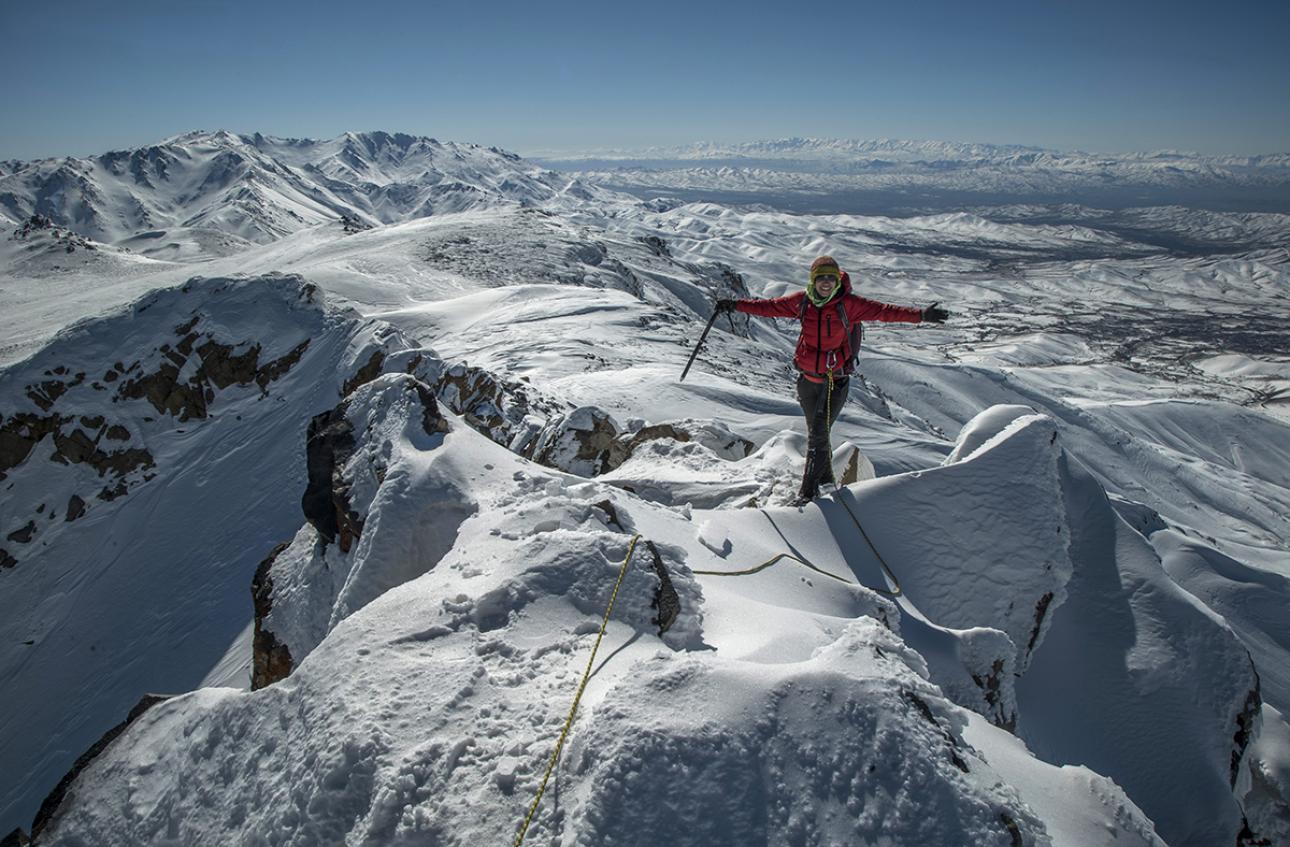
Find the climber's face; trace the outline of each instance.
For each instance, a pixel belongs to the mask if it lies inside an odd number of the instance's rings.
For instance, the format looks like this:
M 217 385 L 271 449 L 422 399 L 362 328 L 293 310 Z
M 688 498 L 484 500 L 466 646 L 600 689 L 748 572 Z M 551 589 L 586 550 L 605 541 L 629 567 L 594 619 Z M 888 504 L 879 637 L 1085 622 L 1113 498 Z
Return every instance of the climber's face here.
M 818 275 L 814 281 L 814 287 L 817 294 L 822 297 L 826 298 L 831 295 L 838 282 L 838 277 L 833 275 Z

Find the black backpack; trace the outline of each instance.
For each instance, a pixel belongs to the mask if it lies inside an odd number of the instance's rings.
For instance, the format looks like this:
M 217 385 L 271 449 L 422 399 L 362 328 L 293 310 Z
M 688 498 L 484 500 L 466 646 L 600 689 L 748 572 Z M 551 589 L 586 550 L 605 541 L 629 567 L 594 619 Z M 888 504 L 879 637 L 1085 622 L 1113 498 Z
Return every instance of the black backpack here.
M 851 373 L 861 345 L 863 336 L 863 323 L 858 321 L 853 325 L 846 313 L 843 302 L 846 294 L 836 300 L 835 306 L 840 321 L 848 339 L 849 354 L 842 367 L 842 373 L 847 374 Z M 803 297 L 799 308 L 798 317 L 799 321 L 804 321 L 810 301 L 810 297 Z

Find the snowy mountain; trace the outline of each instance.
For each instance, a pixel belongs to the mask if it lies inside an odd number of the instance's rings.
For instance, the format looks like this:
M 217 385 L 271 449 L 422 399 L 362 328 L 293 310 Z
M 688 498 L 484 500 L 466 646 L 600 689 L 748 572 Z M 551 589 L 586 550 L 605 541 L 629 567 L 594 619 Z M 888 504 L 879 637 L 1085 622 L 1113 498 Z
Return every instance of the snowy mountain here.
M 1289 217 L 1277 214 L 1011 205 L 913 217 L 805 215 L 708 203 L 640 202 L 592 187 L 580 198 L 493 202 L 461 211 L 321 220 L 221 255 L 176 252 L 164 261 L 85 237 L 55 221 L 0 227 L 0 565 L 9 614 L 0 617 L 0 773 L 0 831 L 31 830 L 37 844 L 463 844 L 513 842 L 546 771 L 624 560 L 632 550 L 576 720 L 524 843 L 1185 845 L 1290 843 L 1290 627 L 1290 472 L 1286 306 L 1290 301 Z M 944 327 L 873 324 L 832 441 L 840 492 L 803 508 L 790 507 L 806 446 L 789 367 L 794 328 L 745 316 L 718 320 L 686 381 L 677 381 L 716 298 L 787 294 L 820 252 L 836 255 L 864 295 L 890 303 L 944 302 L 953 314 Z M 416 179 L 417 142 L 320 156 L 326 143 L 261 140 L 284 169 L 313 162 L 339 182 Z
M 161 258 L 190 258 L 195 254 L 224 255 L 254 243 L 266 243 L 304 228 L 345 217 L 361 227 L 508 203 L 534 207 L 565 196 L 585 196 L 587 190 L 563 176 L 534 167 L 501 150 L 385 132 L 347 133 L 332 140 L 290 139 L 216 131 L 187 133 L 146 148 L 111 152 L 99 156 L 5 163 L 0 172 L 0 208 L 13 221 L 39 214 L 79 234 Z
M 661 195 L 729 203 L 767 202 L 797 212 L 928 213 L 978 205 L 1075 203 L 1102 208 L 1178 205 L 1221 211 L 1290 212 L 1290 153 L 1255 156 L 1207 156 L 1169 151 L 1127 154 L 1095 154 L 1010 145 L 964 144 L 928 141 L 794 138 L 738 144 L 699 144 L 680 147 L 550 154 L 537 159 L 591 182 L 649 197 Z

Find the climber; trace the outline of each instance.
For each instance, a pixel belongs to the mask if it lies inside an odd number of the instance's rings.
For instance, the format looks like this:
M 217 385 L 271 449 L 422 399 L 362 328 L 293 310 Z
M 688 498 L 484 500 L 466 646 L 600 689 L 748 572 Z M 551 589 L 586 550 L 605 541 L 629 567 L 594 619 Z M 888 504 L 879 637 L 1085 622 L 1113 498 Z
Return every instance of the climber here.
M 847 397 L 850 377 L 859 346 L 862 321 L 943 323 L 950 314 L 935 303 L 924 309 L 883 304 L 852 293 L 850 279 L 831 256 L 821 256 L 812 263 L 806 290 L 773 299 L 722 299 L 715 304 L 718 313 L 735 311 L 766 317 L 792 317 L 802 322 L 793 365 L 799 372 L 795 390 L 807 424 L 808 448 L 801 489 L 794 505 L 803 505 L 816 497 L 824 485 L 826 493 L 836 487 L 832 466 L 829 433 Z

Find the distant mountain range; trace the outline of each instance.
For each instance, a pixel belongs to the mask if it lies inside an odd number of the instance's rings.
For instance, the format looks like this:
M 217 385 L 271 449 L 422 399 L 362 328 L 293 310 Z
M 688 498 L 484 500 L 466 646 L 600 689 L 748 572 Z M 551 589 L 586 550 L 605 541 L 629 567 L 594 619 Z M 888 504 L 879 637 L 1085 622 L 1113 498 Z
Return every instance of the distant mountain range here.
M 676 147 L 552 154 L 534 160 L 604 186 L 647 196 L 670 194 L 687 200 L 706 199 L 729 203 L 766 202 L 766 196 L 777 198 L 775 204 L 792 212 L 925 213 L 982 205 L 1075 203 L 1104 209 L 1177 204 L 1220 211 L 1290 211 L 1290 153 L 1255 156 L 1209 156 L 1171 151 L 1123 154 L 1067 152 L 1017 145 L 964 144 L 932 141 L 791 138 L 734 144 L 702 143 Z
M 16 222 L 38 214 L 80 234 L 103 242 L 120 243 L 135 239 L 146 253 L 147 242 L 188 229 L 190 236 L 221 234 L 253 243 L 266 243 L 303 228 L 345 217 L 364 227 L 501 204 L 540 205 L 563 195 L 586 196 L 587 190 L 566 176 L 539 168 L 506 151 L 395 133 L 347 133 L 330 140 L 276 138 L 260 134 L 240 135 L 222 131 L 181 134 L 152 146 L 89 157 L 0 162 L 0 213 Z M 227 253 L 244 245 L 231 243 Z

